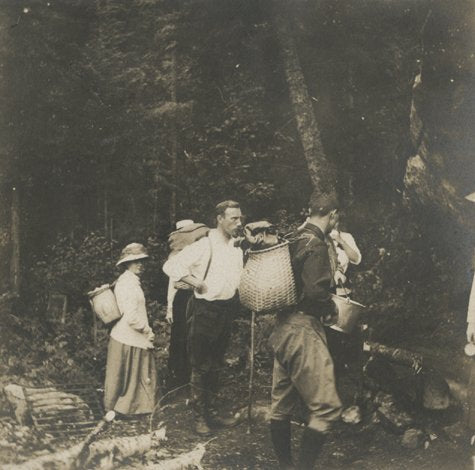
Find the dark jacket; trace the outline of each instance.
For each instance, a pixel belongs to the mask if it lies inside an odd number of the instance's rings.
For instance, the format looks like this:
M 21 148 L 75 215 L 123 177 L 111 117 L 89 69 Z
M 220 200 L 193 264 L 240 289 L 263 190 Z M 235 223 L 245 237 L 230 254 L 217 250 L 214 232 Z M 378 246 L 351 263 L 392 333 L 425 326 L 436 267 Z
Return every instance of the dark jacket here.
M 312 224 L 307 224 L 304 230 L 296 236 L 290 246 L 291 257 L 299 299 L 298 308 L 306 313 L 320 317 L 335 312 L 335 305 L 331 300 L 331 294 L 334 286 L 332 264 L 330 259 L 329 246 L 322 231 L 316 226 Z

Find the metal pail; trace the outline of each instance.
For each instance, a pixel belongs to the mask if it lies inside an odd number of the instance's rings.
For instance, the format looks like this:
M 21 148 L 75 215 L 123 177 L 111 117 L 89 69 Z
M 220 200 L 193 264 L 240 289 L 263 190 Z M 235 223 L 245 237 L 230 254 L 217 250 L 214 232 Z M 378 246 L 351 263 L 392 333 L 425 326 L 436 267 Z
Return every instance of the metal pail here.
M 338 295 L 332 294 L 332 298 L 333 302 L 337 305 L 338 309 L 338 321 L 334 326 L 337 331 L 341 331 L 345 333 L 350 334 L 354 329 L 365 306 L 357 302 L 352 300 L 348 297 L 343 297 Z

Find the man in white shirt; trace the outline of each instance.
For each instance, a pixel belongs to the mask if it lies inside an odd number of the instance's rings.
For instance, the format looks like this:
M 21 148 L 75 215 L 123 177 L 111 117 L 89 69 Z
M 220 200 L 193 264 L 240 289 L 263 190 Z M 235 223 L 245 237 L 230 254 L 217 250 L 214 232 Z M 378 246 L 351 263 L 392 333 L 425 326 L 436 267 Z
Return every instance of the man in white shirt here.
M 189 324 L 188 345 L 191 367 L 191 383 L 195 414 L 195 431 L 199 434 L 205 435 L 211 432 L 210 426 L 223 426 L 233 424 L 233 420 L 213 416 L 210 412 L 210 401 L 217 392 L 218 380 L 218 371 L 222 363 L 230 336 L 232 319 L 237 308 L 236 296 L 243 265 L 243 257 L 242 250 L 234 246 L 234 240 L 241 226 L 242 213 L 238 202 L 232 201 L 224 201 L 216 206 L 217 228 L 211 230 L 207 236 L 188 246 L 164 264 L 163 269 L 172 281 L 184 281 L 193 287 L 194 293 L 189 302 L 187 314 Z

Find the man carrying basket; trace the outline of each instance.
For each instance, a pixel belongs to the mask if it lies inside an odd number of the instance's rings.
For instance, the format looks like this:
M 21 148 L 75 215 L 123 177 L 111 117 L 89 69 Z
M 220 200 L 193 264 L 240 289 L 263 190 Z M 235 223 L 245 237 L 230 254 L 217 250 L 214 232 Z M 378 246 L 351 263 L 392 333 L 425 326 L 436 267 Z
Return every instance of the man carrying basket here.
M 193 287 L 195 293 L 188 302 L 187 313 L 189 326 L 188 335 L 188 348 L 191 367 L 191 386 L 194 409 L 196 433 L 203 435 L 210 434 L 211 428 L 234 424 L 235 420 L 231 417 L 227 418 L 218 417 L 210 413 L 211 403 L 216 395 L 218 384 L 218 372 L 221 366 L 231 333 L 231 323 L 238 306 L 237 291 L 243 266 L 243 254 L 241 249 L 234 246 L 234 239 L 241 225 L 241 212 L 239 204 L 234 201 L 224 201 L 216 206 L 217 228 L 211 230 L 207 236 L 187 246 L 164 264 L 163 269 L 172 281 L 182 281 Z
M 271 419 L 270 426 L 271 438 L 281 469 L 295 468 L 291 456 L 291 430 L 290 421 L 295 406 L 302 400 L 309 411 L 309 422 L 303 434 L 297 469 L 313 469 L 315 461 L 320 452 L 331 423 L 340 417 L 341 404 L 335 385 L 333 362 L 329 353 L 322 322 L 337 315 L 336 305 L 331 301 L 331 292 L 336 261 L 332 243 L 328 236 L 338 219 L 337 211 L 338 207 L 336 195 L 330 194 L 314 193 L 310 200 L 310 218 L 304 229 L 297 234 L 296 241 L 291 244 L 291 257 L 299 299 L 297 306 L 290 311 L 280 313 L 270 340 L 274 355 Z

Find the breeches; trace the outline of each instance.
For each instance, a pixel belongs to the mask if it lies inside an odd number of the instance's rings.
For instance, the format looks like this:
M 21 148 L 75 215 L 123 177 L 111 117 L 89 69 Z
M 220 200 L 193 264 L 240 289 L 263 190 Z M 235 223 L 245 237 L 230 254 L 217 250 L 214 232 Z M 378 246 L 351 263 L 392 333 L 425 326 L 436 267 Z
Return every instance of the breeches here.
M 317 318 L 299 312 L 295 312 L 279 320 L 270 338 L 270 343 L 274 353 L 274 359 L 271 418 L 275 420 L 289 420 L 300 401 L 304 403 L 309 413 L 309 421 L 308 426 L 320 432 L 327 432 L 333 422 L 339 418 L 341 410 L 341 403 L 336 389 L 335 382 L 333 363 L 327 347 L 325 333 L 322 325 Z

